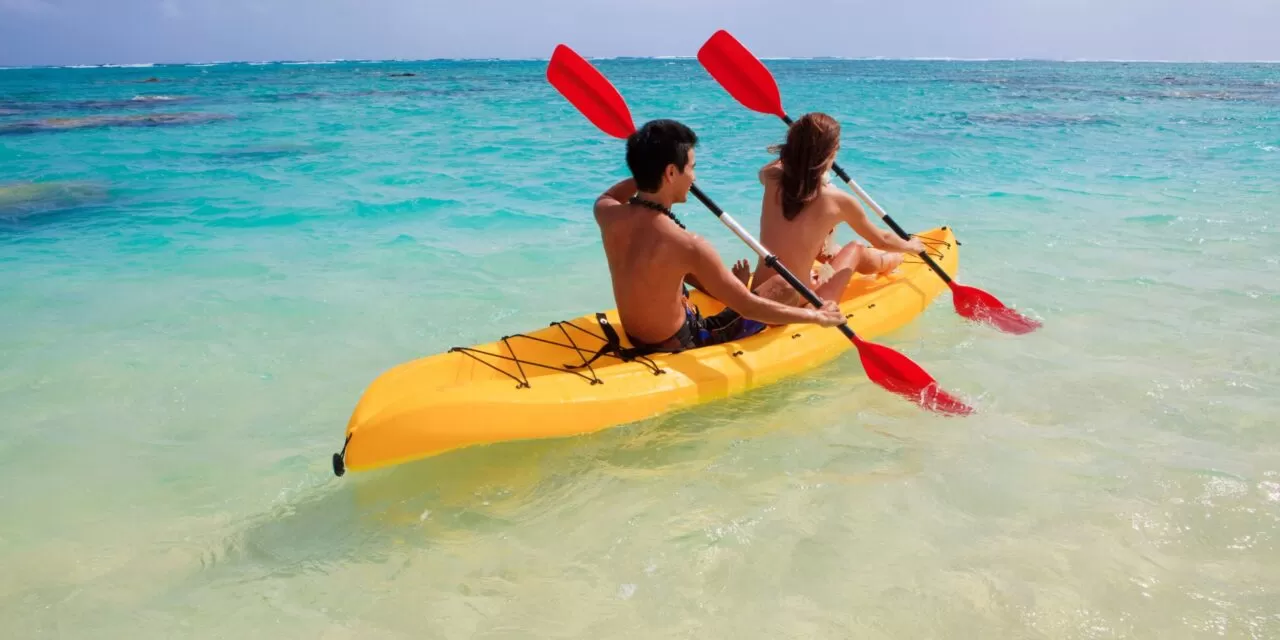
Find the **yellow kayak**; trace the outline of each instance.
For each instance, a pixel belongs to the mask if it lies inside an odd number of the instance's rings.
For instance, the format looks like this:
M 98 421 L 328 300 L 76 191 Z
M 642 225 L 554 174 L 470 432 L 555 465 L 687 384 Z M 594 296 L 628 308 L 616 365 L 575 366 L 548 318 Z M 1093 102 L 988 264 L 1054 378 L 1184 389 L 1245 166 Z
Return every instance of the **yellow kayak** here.
M 606 317 L 625 347 L 631 347 L 615 310 L 554 323 L 538 331 L 412 360 L 386 371 L 372 383 L 358 403 L 347 426 L 343 452 L 334 456 L 334 472 L 364 471 L 420 459 L 457 448 L 515 440 L 571 436 L 597 431 L 761 387 L 828 362 L 853 346 L 838 330 L 814 325 L 788 325 L 769 328 L 744 340 L 672 354 L 656 354 L 625 361 L 610 353 L 591 360 L 608 343 L 598 315 Z M 855 276 L 839 301 L 851 328 L 866 340 L 900 328 L 921 313 L 947 285 L 920 260 L 910 256 L 895 273 L 874 278 Z M 946 226 L 919 235 L 938 264 L 954 277 L 958 266 L 958 247 L 952 232 Z M 690 297 L 706 317 L 719 311 L 724 305 L 695 290 Z

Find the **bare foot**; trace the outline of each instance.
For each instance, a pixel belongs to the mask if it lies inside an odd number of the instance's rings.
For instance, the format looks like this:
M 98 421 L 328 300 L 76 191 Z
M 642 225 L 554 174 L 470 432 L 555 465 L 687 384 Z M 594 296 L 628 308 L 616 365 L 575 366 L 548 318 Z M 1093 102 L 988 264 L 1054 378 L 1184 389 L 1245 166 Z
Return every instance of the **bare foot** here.
M 894 272 L 904 262 L 905 254 L 897 253 L 890 253 L 883 256 L 881 266 L 878 273 L 882 275 Z
M 904 261 L 904 255 L 900 253 L 893 253 L 875 249 L 865 249 L 859 257 L 856 271 L 861 274 L 874 277 L 892 272 Z
M 744 259 L 737 261 L 732 268 L 732 274 L 740 280 L 744 287 L 749 286 L 751 272 L 748 261 Z

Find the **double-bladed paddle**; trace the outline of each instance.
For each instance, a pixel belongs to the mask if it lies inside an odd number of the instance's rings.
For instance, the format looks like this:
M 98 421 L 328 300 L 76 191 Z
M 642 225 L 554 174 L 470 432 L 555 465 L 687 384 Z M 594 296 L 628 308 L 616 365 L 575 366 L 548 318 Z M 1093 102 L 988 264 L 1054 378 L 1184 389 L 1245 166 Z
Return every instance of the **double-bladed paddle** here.
M 698 51 L 698 60 L 716 81 L 734 98 L 750 110 L 777 116 L 789 125 L 793 122 L 784 110 L 776 81 L 763 63 L 733 36 L 724 30 L 719 30 Z M 980 289 L 956 283 L 925 251 L 918 256 L 951 288 L 955 308 L 958 314 L 968 319 L 987 323 L 1008 333 L 1026 334 L 1040 327 L 1041 323 L 1006 306 L 994 296 Z M 910 237 L 837 163 L 832 168 L 840 178 L 904 240 Z
M 616 89 L 600 71 L 563 43 L 555 49 L 547 70 L 547 80 L 591 122 L 608 135 L 625 139 L 636 130 L 629 108 Z M 959 399 L 940 388 L 935 379 L 907 357 L 887 347 L 864 341 L 845 322 L 837 327 L 855 346 L 869 378 L 884 388 L 907 398 L 927 409 L 946 414 L 967 415 L 973 410 Z M 778 273 L 816 309 L 824 303 L 773 255 L 728 214 L 719 207 L 694 184 L 690 190 L 709 210 Z

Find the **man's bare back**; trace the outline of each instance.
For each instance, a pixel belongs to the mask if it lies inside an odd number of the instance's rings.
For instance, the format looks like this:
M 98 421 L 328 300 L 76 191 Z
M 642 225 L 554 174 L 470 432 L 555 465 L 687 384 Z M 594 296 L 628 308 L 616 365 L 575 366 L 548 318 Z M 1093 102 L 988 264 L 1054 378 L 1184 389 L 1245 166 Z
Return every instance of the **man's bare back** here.
M 627 319 L 626 331 L 633 336 L 648 343 L 659 343 L 673 335 L 685 321 L 683 289 L 685 276 L 693 271 L 688 258 L 693 254 L 689 234 L 664 215 L 642 207 L 628 204 L 625 198 L 609 197 L 609 201 L 597 203 L 595 218 L 600 228 L 611 275 L 613 292 L 620 316 Z

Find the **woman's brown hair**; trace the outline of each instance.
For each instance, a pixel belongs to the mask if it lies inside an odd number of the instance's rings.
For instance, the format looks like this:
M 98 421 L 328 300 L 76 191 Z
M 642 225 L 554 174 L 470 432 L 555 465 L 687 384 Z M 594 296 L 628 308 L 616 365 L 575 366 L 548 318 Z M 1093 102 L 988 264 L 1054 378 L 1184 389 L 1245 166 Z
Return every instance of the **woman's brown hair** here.
M 841 129 L 839 123 L 826 114 L 816 112 L 806 114 L 790 126 L 785 143 L 775 148 L 779 154 L 782 167 L 781 190 L 782 209 L 785 219 L 792 220 L 810 202 L 817 196 L 824 183 L 825 163 L 838 151 Z

